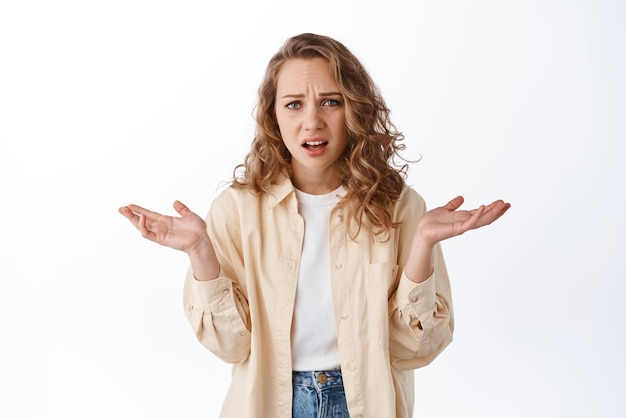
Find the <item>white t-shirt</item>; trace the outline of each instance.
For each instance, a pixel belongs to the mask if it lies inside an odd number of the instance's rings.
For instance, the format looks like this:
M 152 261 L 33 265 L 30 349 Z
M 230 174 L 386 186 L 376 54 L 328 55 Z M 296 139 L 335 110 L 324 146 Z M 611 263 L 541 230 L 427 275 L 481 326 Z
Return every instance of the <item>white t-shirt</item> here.
M 299 211 L 304 220 L 305 229 L 292 326 L 292 368 L 297 371 L 320 370 L 328 370 L 340 367 L 336 328 L 330 284 L 329 229 L 329 214 L 339 200 L 339 196 L 345 194 L 345 189 L 341 187 L 334 191 L 323 195 L 311 195 L 296 189 Z

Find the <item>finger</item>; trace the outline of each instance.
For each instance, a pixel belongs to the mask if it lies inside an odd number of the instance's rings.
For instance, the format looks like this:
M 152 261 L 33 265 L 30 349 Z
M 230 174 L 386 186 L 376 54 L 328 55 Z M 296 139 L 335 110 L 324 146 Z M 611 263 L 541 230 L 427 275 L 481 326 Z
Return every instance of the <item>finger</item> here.
M 127 218 L 130 219 L 135 216 L 136 216 L 127 206 L 123 206 L 123 207 L 118 208 L 118 212 Z
M 497 200 L 488 205 L 485 214 L 492 213 L 499 213 L 506 210 L 510 205 L 501 200 Z
M 130 221 L 133 225 L 133 226 L 137 227 L 139 220 L 139 216 L 131 210 L 128 206 L 124 206 L 119 208 L 118 211 L 120 213 Z
M 481 219 L 477 227 L 489 225 L 499 218 L 510 208 L 510 204 L 506 203 L 502 201 L 496 201 L 487 208 L 482 215 Z
M 484 210 L 482 214 L 484 216 L 491 216 L 495 210 L 496 211 L 499 204 L 498 201 L 495 201 L 490 204 L 485 206 L 483 205 L 485 209 Z M 471 211 L 472 215 L 479 209 L 475 209 Z
M 173 204 L 174 209 L 183 217 L 188 215 L 192 213 L 190 209 L 180 201 L 176 200 Z
M 153 237 L 155 234 L 151 232 L 151 229 L 147 221 L 147 217 L 143 214 L 139 214 L 139 219 L 137 224 L 137 228 L 140 232 L 142 236 L 143 237 L 154 241 Z
M 462 227 L 462 231 L 465 232 L 469 230 L 477 228 L 481 226 L 481 221 L 484 215 L 486 208 L 483 204 L 480 207 L 470 212 L 472 216 L 468 220 L 463 223 Z
M 496 200 L 488 205 L 486 205 L 486 210 L 485 208 L 484 214 L 487 214 L 495 210 L 498 211 L 502 209 L 502 207 L 508 205 L 507 209 L 511 205 L 500 200 Z M 477 209 L 474 209 L 469 212 L 473 215 Z
M 137 214 L 142 214 L 146 216 L 147 217 L 155 218 L 156 217 L 163 216 L 160 214 L 134 204 L 129 204 L 127 207 L 132 211 Z
M 147 230 L 146 221 L 146 217 L 144 214 L 140 214 L 139 217 L 138 223 L 137 225 L 140 230 Z
M 464 202 L 464 198 L 461 196 L 457 196 L 446 204 L 444 208 L 449 211 L 454 211 L 458 209 L 462 204 Z
M 490 222 L 488 223 L 491 223 L 498 219 L 507 212 L 511 205 L 507 203 L 500 201 L 499 203 L 492 208 L 490 208 L 490 212 L 489 214 Z

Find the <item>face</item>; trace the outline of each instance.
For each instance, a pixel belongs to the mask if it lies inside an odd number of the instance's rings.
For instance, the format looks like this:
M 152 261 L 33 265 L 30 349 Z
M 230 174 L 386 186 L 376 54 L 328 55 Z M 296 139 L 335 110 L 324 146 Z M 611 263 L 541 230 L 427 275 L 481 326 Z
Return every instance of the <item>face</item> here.
M 345 120 L 344 99 L 331 72 L 329 61 L 321 58 L 311 59 L 290 59 L 283 63 L 278 73 L 275 112 L 283 142 L 291 154 L 292 174 L 292 181 L 297 188 L 305 192 L 316 194 L 330 192 L 340 185 L 336 164 L 347 145 L 348 138 Z

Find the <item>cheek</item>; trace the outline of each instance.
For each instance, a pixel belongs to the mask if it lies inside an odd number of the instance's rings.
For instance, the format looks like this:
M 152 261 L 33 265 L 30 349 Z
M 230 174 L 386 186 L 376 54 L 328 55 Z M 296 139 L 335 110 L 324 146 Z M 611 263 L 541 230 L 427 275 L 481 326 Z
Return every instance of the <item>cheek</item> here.
M 274 119 L 273 121 L 275 125 L 278 132 L 280 132 L 280 120 L 278 114 L 278 113 L 275 109 L 274 111 L 274 115 L 273 113 Z
M 343 114 L 338 116 L 334 122 L 334 126 L 336 131 L 338 132 L 345 133 L 346 137 L 348 134 L 348 128 L 347 128 L 345 116 Z
M 275 115 L 274 121 L 275 119 L 276 126 L 281 130 L 288 130 L 289 122 L 288 118 L 285 115 L 278 111 L 276 111 L 274 117 Z

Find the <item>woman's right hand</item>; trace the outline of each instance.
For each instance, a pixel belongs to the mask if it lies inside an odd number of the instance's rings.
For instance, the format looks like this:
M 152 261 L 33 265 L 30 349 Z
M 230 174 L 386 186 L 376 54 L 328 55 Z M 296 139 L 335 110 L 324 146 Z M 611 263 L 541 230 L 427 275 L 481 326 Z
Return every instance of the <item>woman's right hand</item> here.
M 194 276 L 198 280 L 203 281 L 215 279 L 219 276 L 220 266 L 213 247 L 207 232 L 207 226 L 204 220 L 179 201 L 175 201 L 173 205 L 175 210 L 182 216 L 176 217 L 162 215 L 133 204 L 121 207 L 118 211 L 130 221 L 140 232 L 143 237 L 149 240 L 174 249 L 186 252 L 189 256 Z
M 157 213 L 133 204 L 119 208 L 119 212 L 126 217 L 141 234 L 144 238 L 162 245 L 191 254 L 210 244 L 209 238 L 204 220 L 179 201 L 175 201 L 173 205 L 175 210 L 182 216 L 178 217 L 167 216 Z

